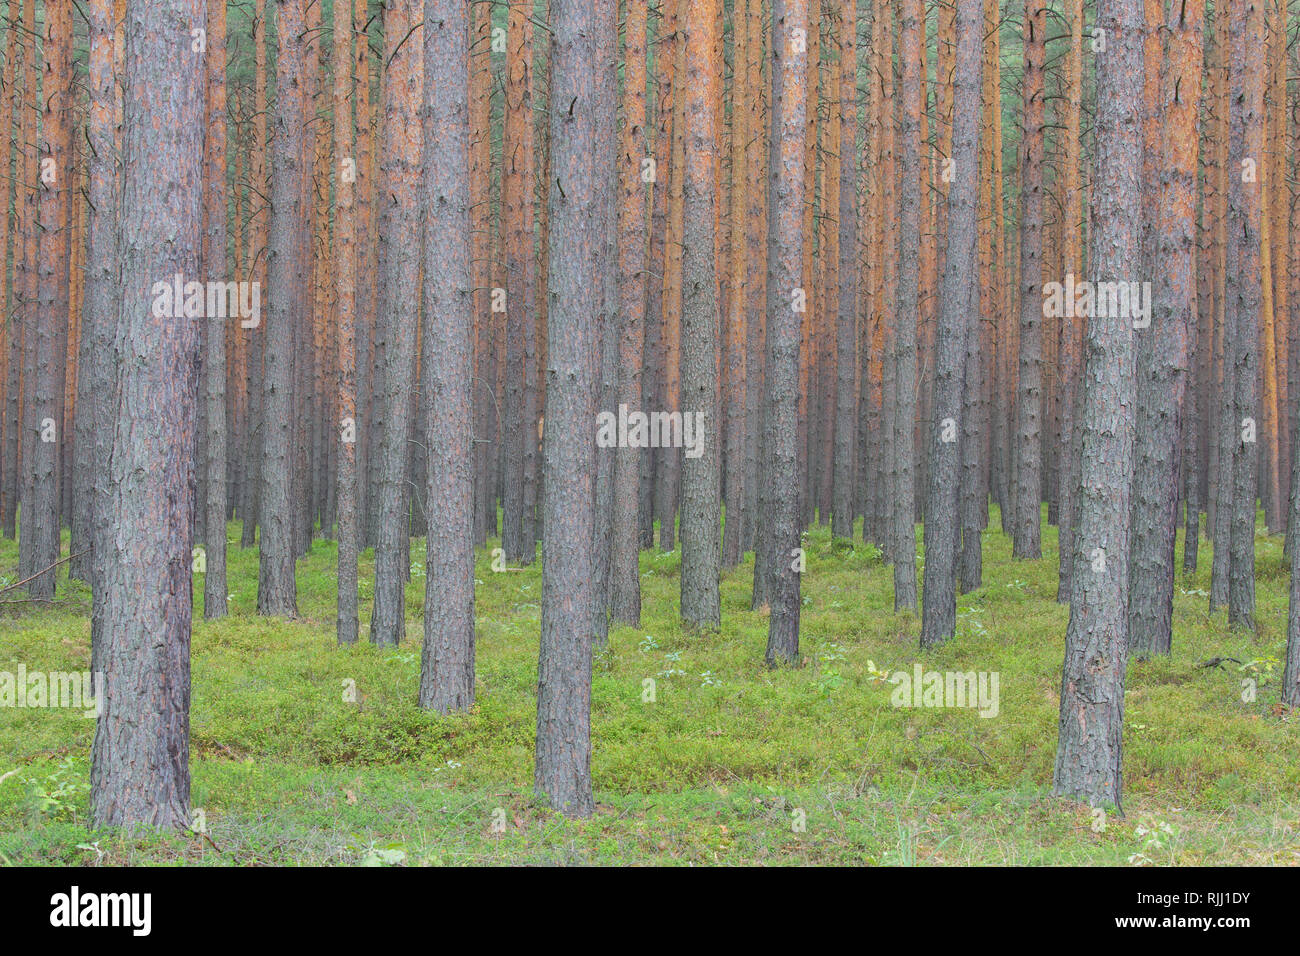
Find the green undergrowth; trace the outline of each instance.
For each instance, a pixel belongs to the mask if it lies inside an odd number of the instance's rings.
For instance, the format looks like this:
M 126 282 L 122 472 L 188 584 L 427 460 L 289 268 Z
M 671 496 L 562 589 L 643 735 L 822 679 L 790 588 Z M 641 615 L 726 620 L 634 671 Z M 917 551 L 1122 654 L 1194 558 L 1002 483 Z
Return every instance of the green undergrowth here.
M 229 526 L 229 617 L 202 621 L 202 580 L 196 577 L 191 726 L 192 806 L 203 811 L 205 835 L 129 837 L 87 828 L 88 760 L 94 723 L 75 710 L 0 707 L 0 862 L 273 864 L 520 863 L 1163 864 L 1300 863 L 1300 770 L 1297 719 L 1277 706 L 1289 580 L 1279 538 L 1257 537 L 1257 633 L 1229 632 L 1223 613 L 1208 614 L 1210 547 L 1203 545 L 1198 573 L 1178 576 L 1172 656 L 1130 664 L 1125 724 L 1124 813 L 1100 813 L 1050 796 L 1067 607 L 1056 603 L 1056 530 L 1045 525 L 1042 561 L 1013 561 L 995 509 L 984 545 L 984 586 L 959 598 L 957 637 L 934 652 L 918 650 L 919 619 L 892 611 L 892 572 L 871 545 L 833 541 L 820 526 L 806 535 L 800 667 L 770 670 L 763 665 L 766 615 L 749 607 L 753 559 L 723 574 L 721 631 L 689 632 L 678 623 L 678 553 L 642 552 L 643 619 L 639 628 L 615 627 L 595 660 L 592 698 L 593 776 L 599 812 L 587 821 L 566 821 L 531 798 L 541 580 L 539 565 L 493 572 L 490 542 L 477 561 L 477 703 L 470 714 L 441 717 L 416 707 L 424 594 L 424 542 L 413 541 L 406 642 L 385 651 L 366 644 L 374 556 L 362 555 L 362 644 L 340 649 L 334 639 L 335 545 L 320 538 L 298 565 L 299 620 L 272 620 L 256 615 L 257 551 L 239 549 L 239 524 Z M 88 668 L 89 596 L 82 584 L 67 582 L 65 565 L 55 606 L 0 605 L 0 671 L 68 671 Z M 895 708 L 888 676 L 919 663 L 925 670 L 998 673 L 997 716 L 981 717 L 975 708 Z M 0 577 L 14 578 L 16 545 L 0 540 Z

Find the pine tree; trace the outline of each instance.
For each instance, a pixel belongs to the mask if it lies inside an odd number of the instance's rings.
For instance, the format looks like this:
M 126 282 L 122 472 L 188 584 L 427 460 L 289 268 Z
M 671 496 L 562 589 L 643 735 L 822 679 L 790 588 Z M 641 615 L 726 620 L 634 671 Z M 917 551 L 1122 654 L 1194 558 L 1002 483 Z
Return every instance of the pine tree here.
M 642 374 L 647 288 L 646 272 L 647 256 L 646 185 L 644 178 L 646 151 L 647 9 L 639 4 L 630 4 L 627 13 L 625 40 L 624 121 L 618 171 L 621 199 L 619 211 L 619 405 L 633 411 L 642 409 Z M 641 459 L 649 450 L 621 446 L 616 450 L 613 530 L 611 542 L 610 610 L 613 621 L 636 626 L 640 621 L 639 518 Z
M 763 591 L 770 610 L 766 660 L 769 666 L 796 663 L 798 656 L 801 558 L 799 505 L 798 439 L 796 394 L 799 382 L 802 310 L 807 281 L 802 269 L 806 109 L 808 0 L 774 0 L 771 51 L 772 104 L 769 173 L 769 260 L 766 386 L 763 420 L 762 508 L 766 530 L 758 542 L 765 552 L 755 571 L 755 588 L 758 592 L 760 575 L 768 576 Z
M 419 218 L 418 188 L 421 158 L 421 141 L 418 111 L 421 96 L 423 0 L 394 0 L 384 10 L 385 62 L 383 142 L 379 153 L 383 188 L 380 193 L 385 212 L 380 234 L 384 260 L 376 341 L 382 339 L 383 351 L 376 374 L 378 416 L 383 420 L 377 448 L 378 465 L 374 603 L 370 631 L 371 643 L 394 647 L 405 637 L 405 587 L 410 572 L 408 450 L 416 375 L 416 304 L 419 300 L 419 244 L 409 238 L 417 234 Z
M 684 200 L 683 285 L 681 335 L 683 420 L 692 419 L 699 448 L 684 449 L 682 457 L 681 510 L 681 616 L 688 625 L 715 629 L 720 626 L 719 425 L 717 386 L 717 360 L 719 316 L 715 229 L 718 212 L 715 164 L 718 98 L 715 79 L 722 73 L 715 57 L 716 11 L 713 0 L 688 0 L 686 19 L 686 128 Z
M 227 616 L 226 538 L 227 494 L 227 455 L 226 386 L 227 380 L 226 325 L 234 320 L 228 316 L 223 321 L 208 315 L 203 327 L 206 422 L 206 492 L 205 543 L 204 618 L 210 620 Z M 205 63 L 207 68 L 204 188 L 202 257 L 201 274 L 210 282 L 225 282 L 228 234 L 227 225 L 226 155 L 227 151 L 226 116 L 226 9 L 219 1 L 208 4 Z
M 469 0 L 426 0 L 424 21 L 423 156 L 421 208 L 424 233 L 424 357 L 422 388 L 429 397 L 430 416 L 420 429 L 428 455 L 426 570 L 423 658 L 419 705 L 444 713 L 470 709 L 475 695 L 475 654 L 472 419 L 473 310 L 468 172 L 471 133 L 469 118 Z
M 103 564 L 103 662 L 105 681 L 91 757 L 91 819 L 96 826 L 149 826 L 179 831 L 190 826 L 189 722 L 192 589 L 190 545 L 196 505 L 191 461 L 174 450 L 192 447 L 196 422 L 199 319 L 155 316 L 153 287 L 159 276 L 197 275 L 201 236 L 204 105 L 202 56 L 161 24 L 203 22 L 203 0 L 128 0 L 126 19 L 124 173 L 119 233 L 120 287 L 114 348 L 116 362 L 107 518 L 116 540 L 128 543 Z M 142 409 L 167 409 L 167 414 L 140 413 Z
M 1121 742 L 1128 643 L 1127 613 L 1130 494 L 1128 477 L 1133 469 L 1134 404 L 1136 396 L 1132 319 L 1126 315 L 1093 316 L 1088 323 L 1084 370 L 1086 382 L 1078 425 L 1081 452 L 1075 551 L 1083 560 L 1073 572 L 1060 701 L 1058 743 L 1053 792 L 1092 803 L 1121 806 Z M 1140 260 L 1140 232 L 1142 0 L 1098 0 L 1096 25 L 1107 37 L 1106 46 L 1097 50 L 1097 138 L 1107 146 L 1096 153 L 1090 238 L 1092 273 L 1104 280 L 1121 281 Z
M 1138 397 L 1136 409 L 1130 585 L 1128 598 L 1130 647 L 1135 654 L 1168 653 L 1172 643 L 1172 620 L 1183 403 L 1186 392 L 1190 342 L 1196 306 L 1194 250 L 1197 166 L 1197 117 L 1202 66 L 1201 25 L 1203 10 L 1202 0 L 1187 0 L 1172 9 L 1165 27 L 1168 35 L 1157 117 L 1163 139 L 1158 229 L 1154 248 L 1158 263 L 1150 325 L 1136 333 Z
M 305 217 L 302 158 L 306 148 L 302 124 L 304 51 L 303 34 L 306 30 L 303 0 L 277 0 L 277 91 L 272 121 L 274 131 L 271 154 L 271 210 L 268 234 L 267 284 L 277 292 L 270 296 L 266 317 L 261 430 L 264 438 L 261 471 L 258 610 L 261 614 L 293 617 L 297 612 L 292 487 L 294 361 L 293 332 L 301 302 L 302 279 L 294 246 Z
M 924 527 L 925 555 L 921 645 L 931 647 L 954 636 L 956 621 L 957 554 L 961 536 L 958 508 L 962 442 L 973 440 L 965 428 L 963 393 L 967 383 L 968 342 L 978 334 L 978 275 L 976 257 L 977 227 L 976 217 L 982 58 L 982 0 L 960 0 L 957 10 L 957 45 L 953 84 L 952 175 L 947 198 L 947 237 L 941 307 L 935 338 L 934 415 L 931 424 L 931 453 Z

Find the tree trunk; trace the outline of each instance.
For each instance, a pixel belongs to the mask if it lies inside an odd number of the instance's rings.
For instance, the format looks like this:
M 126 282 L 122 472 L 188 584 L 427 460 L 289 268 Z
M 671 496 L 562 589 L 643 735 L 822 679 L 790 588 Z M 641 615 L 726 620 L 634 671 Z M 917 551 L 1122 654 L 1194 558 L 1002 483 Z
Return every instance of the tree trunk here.
M 19 435 L 21 430 L 20 403 L 23 329 L 21 320 L 15 315 L 12 306 L 19 299 L 16 285 L 18 256 L 15 255 L 14 283 L 8 282 L 9 274 L 7 267 L 0 267 L 0 307 L 3 311 L 3 361 L 5 369 L 3 381 L 4 398 L 0 405 L 0 421 L 3 425 L 3 442 L 0 446 L 0 534 L 9 539 L 15 538 L 19 485 Z M 6 48 L 0 111 L 0 167 L 7 176 L 14 166 L 12 151 L 15 113 L 23 108 L 16 77 L 18 23 L 17 12 L 22 0 L 7 0 Z M 0 186 L 0 206 L 6 213 L 0 226 L 3 241 L 0 245 L 0 254 L 8 261 L 11 234 L 16 254 L 21 245 L 21 233 L 10 227 L 19 225 L 18 217 L 8 215 L 14 194 L 13 180 L 5 179 Z M 92 88 L 92 117 L 87 124 L 87 136 L 93 135 L 93 104 L 96 93 Z M 87 16 L 93 21 L 96 13 L 88 10 Z M 79 443 L 78 448 L 86 449 L 86 443 Z M 92 41 L 94 30 L 87 29 Z M 16 145 L 21 157 L 22 144 Z M 103 66 L 92 62 L 93 69 Z M 79 577 L 87 576 L 78 569 Z
M 1057 452 L 1061 458 L 1058 497 L 1058 602 L 1068 602 L 1073 564 L 1074 509 L 1078 478 L 1075 432 L 1076 409 L 1082 361 L 1081 343 L 1086 321 L 1082 315 L 1063 319 L 1059 408 L 1061 434 Z M 1082 239 L 1083 221 L 1080 174 L 1082 91 L 1082 57 L 1084 12 L 1082 0 L 1069 0 L 1069 24 L 1071 32 L 1071 46 L 1067 55 L 1066 80 L 1065 165 L 1062 184 L 1065 220 L 1064 237 L 1064 274 L 1083 279 Z
M 506 259 L 505 389 L 501 402 L 505 438 L 502 543 L 507 561 L 532 563 L 534 551 L 532 520 L 525 506 L 525 449 L 531 438 L 524 404 L 527 396 L 525 343 L 526 329 L 533 323 L 535 307 L 535 267 L 533 185 L 534 168 L 532 88 L 533 28 L 530 9 L 515 3 L 508 12 L 508 41 L 510 49 L 507 68 L 502 185 L 502 209 Z
M 379 470 L 375 580 L 370 640 L 381 646 L 395 646 L 405 637 L 405 587 L 410 571 L 410 543 L 407 471 L 416 353 L 415 303 L 419 301 L 419 245 L 410 238 L 418 234 L 421 140 L 418 114 L 421 92 L 423 0 L 396 0 L 385 7 L 385 52 L 384 113 L 380 201 L 388 206 L 386 227 L 379 238 L 385 249 L 384 287 L 378 319 L 383 331 L 382 390 L 377 395 L 384 424 L 377 453 Z
M 962 443 L 973 442 L 975 436 L 965 429 L 963 390 L 968 380 L 969 343 L 978 335 L 978 272 L 976 258 L 977 229 L 976 212 L 979 146 L 982 51 L 982 0 L 959 0 L 957 11 L 957 45 L 953 87 L 952 179 L 947 196 L 947 236 L 941 306 L 935 339 L 934 409 L 928 489 L 924 526 L 925 554 L 921 646 L 932 647 L 954 636 L 956 622 L 957 549 L 962 533 L 958 514 Z
M 238 323 L 240 319 L 228 316 L 221 320 L 208 314 L 204 326 L 204 367 L 206 379 L 206 463 L 204 617 L 210 620 L 227 616 L 226 538 L 227 489 L 226 356 L 226 323 Z M 209 4 L 205 56 L 207 71 L 203 224 L 202 274 L 208 282 L 224 282 L 227 270 L 226 119 L 226 6 L 216 0 Z M 261 334 L 250 329 L 240 334 Z
M 337 419 L 330 431 L 337 443 L 338 581 L 336 616 L 336 636 L 339 644 L 355 644 L 359 638 L 358 553 L 360 542 L 357 460 L 357 321 L 356 297 L 355 186 L 358 172 L 364 176 L 367 171 L 359 168 L 353 152 L 352 98 L 355 74 L 368 84 L 366 36 L 358 35 L 355 61 L 352 52 L 353 17 L 352 0 L 335 0 L 334 12 L 333 91 L 335 201 L 334 267 L 337 295 L 338 398 Z
M 1084 373 L 1087 381 L 1078 423 L 1082 453 L 1077 503 L 1076 554 L 1084 560 L 1072 574 L 1069 624 L 1066 635 L 1053 789 L 1056 794 L 1121 808 L 1121 745 L 1127 653 L 1128 533 L 1133 446 L 1135 387 L 1132 319 L 1126 315 L 1094 315 L 1088 323 Z M 1140 263 L 1141 227 L 1140 223 L 1142 26 L 1141 0 L 1098 0 L 1096 25 L 1108 37 L 1104 50 L 1097 50 L 1097 141 L 1107 145 L 1096 156 L 1091 227 L 1091 273 L 1104 281 L 1119 281 Z
M 1263 162 L 1263 97 L 1264 77 L 1262 12 L 1257 2 L 1248 0 L 1231 8 L 1230 106 L 1229 121 L 1229 217 L 1227 261 L 1228 313 L 1225 335 L 1225 359 L 1230 353 L 1233 379 L 1232 491 L 1228 593 L 1228 623 L 1253 629 L 1255 605 L 1254 548 L 1257 489 L 1258 436 L 1260 425 L 1258 388 L 1261 290 L 1261 233 L 1262 207 L 1259 163 Z
M 1027 0 L 1023 32 L 1024 54 L 1023 96 L 1024 106 L 1024 134 L 1021 148 L 1022 180 L 1020 271 L 1020 331 L 1019 372 L 1016 396 L 1016 421 L 1015 516 L 1013 526 L 1013 556 L 1024 559 L 1041 558 L 1040 523 L 1041 482 L 1042 352 L 1042 294 L 1043 164 L 1045 12 L 1040 0 Z
M 272 121 L 271 214 L 269 225 L 267 279 L 271 291 L 265 331 L 262 413 L 263 451 L 261 473 L 258 611 L 265 615 L 294 617 L 296 613 L 294 514 L 292 479 L 294 360 L 293 340 L 303 285 L 294 246 L 305 214 L 302 185 L 305 138 L 302 124 L 304 0 L 277 0 L 277 92 Z
M 112 212 L 118 190 L 114 130 L 118 86 L 114 79 L 114 16 L 112 0 L 95 0 L 87 9 L 88 22 L 90 107 L 86 134 L 90 145 L 88 195 L 89 210 L 87 264 L 83 303 L 81 357 L 78 376 L 77 435 L 75 460 L 77 500 L 74 505 L 74 523 L 83 522 L 80 535 L 74 528 L 72 552 L 88 547 L 83 576 L 92 588 L 91 638 L 91 671 L 99 671 L 102 646 L 102 579 L 104 563 L 110 551 L 113 530 L 107 519 L 109 454 L 111 450 L 114 370 L 111 365 L 114 328 L 115 265 L 117 254 L 117 224 Z
M 765 596 L 770 608 L 766 661 L 769 667 L 798 661 L 801 551 L 800 547 L 797 398 L 800 366 L 802 295 L 807 280 L 802 274 L 802 239 L 805 187 L 803 162 L 806 133 L 806 107 L 807 47 L 801 40 L 809 28 L 807 0 L 774 0 L 771 73 L 772 91 L 771 160 L 769 166 L 769 260 L 766 383 L 763 432 L 763 497 L 766 532 L 759 540 L 766 551 L 762 567 L 755 565 L 756 590 L 760 574 L 767 574 Z
M 592 561 L 595 448 L 592 426 L 596 410 L 593 352 L 599 347 L 598 330 L 586 297 L 599 286 L 606 263 L 601 261 L 606 242 L 605 226 L 597 211 L 604 194 L 599 180 L 601 162 L 603 70 L 614 70 L 614 58 L 602 55 L 597 43 L 606 32 L 600 18 L 617 16 L 613 8 L 572 0 L 552 0 L 551 23 L 552 48 L 549 111 L 552 172 L 549 177 L 548 354 L 543 463 L 543 578 L 534 789 L 555 808 L 572 817 L 588 817 L 594 812 L 590 767 L 591 646 L 596 600 Z
M 618 373 L 618 174 L 618 95 L 616 69 L 601 72 L 600 103 L 597 109 L 602 119 L 599 144 L 601 160 L 599 184 L 601 191 L 596 213 L 605 235 L 606 248 L 599 258 L 605 265 L 598 290 L 592 290 L 599 297 L 598 328 L 599 347 L 592 357 L 597 364 L 596 373 L 598 411 L 617 415 Z M 596 606 L 594 616 L 593 646 L 599 650 L 608 643 L 610 555 L 614 501 L 615 454 L 607 449 L 597 453 L 592 547 Z M 597 45 L 617 65 L 618 31 L 616 16 L 599 20 L 606 32 L 597 37 Z
M 694 420 L 696 447 L 682 448 L 681 544 L 681 616 L 686 625 L 715 629 L 720 626 L 719 428 L 716 356 L 718 345 L 719 314 L 715 238 L 718 202 L 714 169 L 718 100 L 715 82 L 722 69 L 713 61 L 717 18 L 713 0 L 688 0 L 686 22 L 686 126 L 682 318 L 681 327 L 683 436 L 686 420 Z
M 725 521 L 723 529 L 722 562 L 724 567 L 736 567 L 743 557 L 743 529 L 746 521 L 745 474 L 747 390 L 749 385 L 745 372 L 748 306 L 745 229 L 748 210 L 749 172 L 747 168 L 751 92 L 747 64 L 749 0 L 736 0 L 733 15 L 733 69 L 730 143 L 731 181 L 729 200 L 728 298 L 723 351 L 724 373 L 726 378 L 725 467 Z
M 1172 643 L 1172 620 L 1183 402 L 1187 387 L 1190 342 L 1196 306 L 1194 248 L 1197 174 L 1197 119 L 1202 61 L 1202 0 L 1187 0 L 1174 9 L 1166 24 L 1148 24 L 1149 30 L 1164 27 L 1169 37 L 1156 120 L 1163 134 L 1158 230 L 1155 247 L 1158 265 L 1150 326 L 1136 333 L 1138 396 L 1135 433 L 1130 581 L 1128 598 L 1130 651 L 1140 656 L 1169 653 Z
M 120 294 L 115 337 L 115 396 L 107 518 L 116 540 L 129 543 L 103 562 L 105 687 L 91 755 L 91 817 L 95 826 L 149 826 L 178 831 L 189 826 L 189 723 L 192 592 L 190 545 L 196 504 L 193 462 L 176 449 L 191 449 L 196 421 L 199 319 L 154 316 L 155 284 L 164 276 L 198 274 L 202 196 L 204 76 L 201 58 L 160 24 L 204 23 L 204 0 L 129 0 L 126 15 L 124 173 L 120 228 Z
M 761 132 L 768 128 L 761 67 L 764 54 L 763 10 L 761 0 L 748 0 L 747 21 L 747 81 L 751 114 L 746 149 L 746 163 L 748 180 L 745 236 L 746 252 L 746 360 L 745 365 L 746 397 L 745 499 L 741 551 L 754 550 L 757 537 L 759 488 L 759 445 L 764 387 L 764 334 L 766 299 L 767 242 L 766 191 L 762 186 L 767 180 L 765 145 Z
M 423 658 L 419 705 L 444 713 L 470 709 L 475 695 L 475 656 L 472 415 L 473 305 L 468 173 L 471 132 L 469 117 L 469 0 L 426 0 L 424 23 L 423 141 L 425 145 L 422 186 L 425 270 L 423 391 L 428 395 L 431 414 L 420 430 L 428 455 L 426 570 Z
M 627 10 L 625 53 L 624 123 L 622 137 L 622 154 L 618 167 L 621 196 L 619 215 L 619 404 L 630 410 L 642 410 L 642 355 L 646 307 L 646 187 L 642 172 L 646 149 L 646 8 L 634 3 Z M 610 610 L 613 621 L 637 626 L 640 620 L 639 523 L 639 488 L 642 458 L 650 455 L 649 449 L 619 446 L 616 451 L 613 504 L 615 509 L 611 543 Z
M 857 143 L 857 87 L 856 0 L 843 0 L 840 15 L 840 189 L 838 215 L 839 243 L 839 281 L 835 347 L 834 457 L 832 471 L 832 535 L 852 539 L 854 526 L 853 492 L 857 419 L 858 274 Z
M 668 151 L 670 158 L 664 247 L 662 321 L 662 348 L 664 352 L 664 369 L 662 383 L 663 410 L 668 413 L 680 413 L 681 385 L 682 252 L 684 221 L 685 126 L 685 92 L 686 54 L 681 7 L 688 0 L 676 0 L 669 14 L 671 31 L 676 39 L 671 50 L 674 58 L 672 92 L 672 136 Z M 675 545 L 682 456 L 678 446 L 658 449 L 659 467 L 655 512 L 660 522 L 659 545 L 662 551 L 672 551 Z
M 919 313 L 920 243 L 920 136 L 923 11 L 920 0 L 903 0 L 898 43 L 902 73 L 902 160 L 900 166 L 899 211 L 899 261 L 895 324 L 895 363 L 896 371 L 892 453 L 895 461 L 895 478 L 893 486 L 894 611 L 917 609 L 915 521 L 914 441 L 917 380 L 917 322 Z
M 24 512 L 19 535 L 30 538 L 31 579 L 26 587 L 32 600 L 47 601 L 54 598 L 56 573 L 53 568 L 60 554 L 60 517 L 57 460 L 62 431 L 61 402 L 66 349 L 60 349 L 60 334 L 66 334 L 68 311 L 68 214 L 74 181 L 71 133 L 71 8 L 57 3 L 46 8 L 41 95 L 40 175 L 38 189 L 39 230 L 35 321 L 27 328 L 32 337 L 35 368 L 32 417 L 35 428 L 28 471 L 32 482 L 31 507 Z

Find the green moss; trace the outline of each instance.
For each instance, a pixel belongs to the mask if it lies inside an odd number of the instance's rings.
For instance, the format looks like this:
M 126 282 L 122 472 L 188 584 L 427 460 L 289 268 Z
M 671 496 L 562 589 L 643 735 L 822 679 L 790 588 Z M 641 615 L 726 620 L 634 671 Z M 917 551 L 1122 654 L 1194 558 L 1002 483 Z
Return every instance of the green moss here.
M 0 774 L 18 771 L 0 783 L 0 862 L 361 863 L 382 849 L 410 863 L 1124 863 L 1139 853 L 1156 863 L 1295 863 L 1300 857 L 1300 784 L 1296 724 L 1274 714 L 1286 627 L 1287 577 L 1279 538 L 1258 537 L 1258 635 L 1228 631 L 1223 615 L 1206 613 L 1210 551 L 1175 593 L 1173 656 L 1130 665 L 1125 734 L 1125 817 L 1097 822 L 1087 809 L 1048 797 L 1056 745 L 1057 697 L 1068 608 L 1056 603 L 1056 531 L 1045 527 L 1043 561 L 1015 562 L 1000 531 L 985 535 L 985 585 L 959 599 L 957 639 L 931 653 L 919 651 L 916 618 L 892 614 L 892 573 L 873 546 L 832 541 L 826 528 L 808 534 L 800 668 L 771 671 L 763 666 L 767 619 L 748 607 L 753 557 L 722 578 L 723 624 L 718 634 L 689 634 L 677 622 L 679 554 L 642 553 L 643 621 L 639 628 L 615 627 L 595 664 L 592 696 L 593 770 L 599 813 L 590 821 L 570 822 L 539 808 L 531 798 L 541 567 L 492 572 L 490 544 L 477 559 L 478 701 L 471 714 L 443 718 L 417 709 L 425 543 L 413 541 L 407 643 L 385 652 L 363 643 L 370 612 L 372 555 L 362 556 L 362 645 L 339 649 L 334 641 L 335 546 L 319 539 L 298 566 L 300 620 L 288 622 L 256 616 L 257 552 L 238 548 L 238 525 L 229 528 L 229 618 L 202 621 L 202 586 L 196 579 L 192 724 L 193 806 L 204 809 L 209 837 L 128 837 L 86 830 L 86 786 L 93 722 L 68 709 L 0 709 Z M 0 607 L 0 669 L 70 670 L 88 667 L 88 593 L 61 579 L 59 605 Z M 928 670 L 995 671 L 1000 675 L 999 714 L 986 720 L 970 709 L 894 708 L 885 674 L 920 663 Z M 1170 824 L 1176 835 L 1157 849 L 1135 831 L 1142 819 Z M 17 564 L 15 543 L 0 540 L 0 575 Z M 1197 667 L 1213 656 L 1238 658 L 1249 666 Z M 1243 678 L 1256 680 L 1255 700 L 1243 702 Z M 647 679 L 654 680 L 654 703 L 643 702 Z

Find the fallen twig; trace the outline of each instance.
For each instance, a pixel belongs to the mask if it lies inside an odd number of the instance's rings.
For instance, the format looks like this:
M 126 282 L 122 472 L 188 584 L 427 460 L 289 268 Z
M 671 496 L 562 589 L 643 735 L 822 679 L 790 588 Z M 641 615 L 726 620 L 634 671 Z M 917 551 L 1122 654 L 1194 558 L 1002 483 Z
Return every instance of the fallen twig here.
M 70 553 L 67 557 L 62 558 L 45 568 L 36 572 L 28 577 L 15 583 L 0 589 L 0 594 L 4 594 L 16 589 L 45 574 L 51 571 L 64 563 L 88 553 L 88 548 L 74 554 Z

